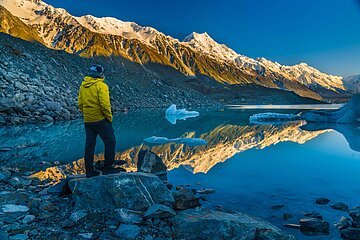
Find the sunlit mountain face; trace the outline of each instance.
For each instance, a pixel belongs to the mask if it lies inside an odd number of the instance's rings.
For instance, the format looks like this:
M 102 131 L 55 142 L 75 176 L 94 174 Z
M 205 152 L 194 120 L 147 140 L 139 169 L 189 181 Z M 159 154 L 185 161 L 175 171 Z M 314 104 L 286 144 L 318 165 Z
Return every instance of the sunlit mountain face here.
M 118 19 L 107 17 L 100 18 L 89 15 L 77 17 L 70 14 L 65 9 L 55 8 L 43 1 L 21 0 L 0 0 L 0 6 L 4 23 L 0 31 L 17 37 L 40 42 L 49 48 L 61 50 L 87 58 L 98 57 L 107 59 L 113 63 L 121 64 L 123 59 L 128 60 L 142 65 L 146 73 L 156 76 L 169 75 L 168 68 L 175 70 L 187 79 L 190 87 L 207 94 L 213 90 L 217 94 L 231 94 L 238 93 L 239 89 L 233 87 L 238 85 L 253 86 L 259 86 L 272 89 L 276 89 L 289 98 L 289 91 L 303 97 L 319 100 L 329 100 L 333 98 L 346 98 L 351 91 L 344 85 L 342 77 L 323 73 L 303 62 L 289 67 L 264 58 L 254 59 L 237 53 L 228 46 L 217 42 L 207 33 L 192 33 L 181 40 L 169 36 L 151 27 L 141 26 L 133 22 L 125 22 Z

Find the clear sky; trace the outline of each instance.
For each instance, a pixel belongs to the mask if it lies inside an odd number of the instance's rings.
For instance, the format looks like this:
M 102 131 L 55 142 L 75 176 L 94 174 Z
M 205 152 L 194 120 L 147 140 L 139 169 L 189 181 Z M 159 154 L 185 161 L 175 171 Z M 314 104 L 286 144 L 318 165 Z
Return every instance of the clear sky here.
M 345 76 L 349 75 L 360 74 L 360 0 L 248 0 L 130 0 L 93 0 L 89 1 L 81 0 L 44 0 L 49 4 L 67 9 L 70 13 L 77 16 L 88 14 L 100 17 L 107 16 L 115 17 L 124 21 L 133 21 L 144 26 L 151 26 L 166 34 L 182 40 L 185 36 L 194 31 L 199 33 L 206 32 L 219 43 L 223 43 L 241 54 L 255 58 L 262 57 L 288 65 L 305 62 L 327 73 Z

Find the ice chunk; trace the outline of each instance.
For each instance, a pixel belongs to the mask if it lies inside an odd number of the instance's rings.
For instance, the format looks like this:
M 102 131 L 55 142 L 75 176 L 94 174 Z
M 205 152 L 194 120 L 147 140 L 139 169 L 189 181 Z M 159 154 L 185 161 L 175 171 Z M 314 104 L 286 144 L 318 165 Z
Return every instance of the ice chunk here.
M 250 117 L 249 121 L 253 124 L 277 124 L 286 122 L 299 121 L 301 120 L 301 117 L 299 115 L 289 114 L 269 113 L 258 113 L 260 114 L 256 114 Z
M 189 111 L 185 109 L 177 109 L 176 105 L 174 104 L 173 104 L 166 110 L 165 115 L 166 119 L 172 124 L 176 124 L 177 120 L 185 120 L 188 118 L 196 117 L 199 116 L 199 112 L 195 111 Z
M 203 139 L 199 138 L 179 138 L 169 139 L 165 137 L 159 137 L 154 136 L 144 139 L 144 142 L 148 143 L 157 144 L 175 143 L 188 145 L 191 146 L 197 146 L 206 145 L 207 143 L 207 141 Z

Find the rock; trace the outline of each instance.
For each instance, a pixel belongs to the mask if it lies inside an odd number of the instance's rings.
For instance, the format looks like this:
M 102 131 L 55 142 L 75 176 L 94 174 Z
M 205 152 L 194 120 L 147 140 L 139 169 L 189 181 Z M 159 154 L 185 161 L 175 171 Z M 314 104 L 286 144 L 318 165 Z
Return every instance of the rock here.
M 0 125 L 5 125 L 6 123 L 6 122 L 5 118 L 1 115 L 0 116 Z M 1 179 L 1 176 L 0 178 Z M 1 183 L 1 180 L 0 181 Z
M 289 223 L 288 224 L 284 224 L 282 225 L 288 228 L 295 229 L 300 229 L 300 225 L 298 224 L 293 224 Z
M 4 204 L 6 205 L 2 205 L 1 208 L 4 213 L 10 213 L 21 212 L 25 212 L 29 211 L 29 208 L 27 206 L 11 204 Z
M 262 220 L 248 216 L 249 215 L 238 213 L 234 214 L 213 210 L 205 210 L 203 209 L 199 210 L 190 209 L 178 212 L 176 216 L 170 219 L 173 229 L 173 239 L 185 239 L 189 240 L 194 239 L 264 239 L 291 240 L 295 238 L 282 232 L 280 229 Z
M 141 212 L 122 208 L 118 209 L 115 209 L 114 212 L 114 218 L 119 221 L 126 224 L 138 224 L 143 221 L 142 220 Z
M 350 219 L 343 216 L 344 217 L 340 217 L 342 218 L 335 224 L 334 225 L 337 229 L 342 230 L 350 227 L 351 225 L 351 221 Z
M 4 169 L 0 169 L 0 182 L 3 182 L 10 178 L 11 174 L 8 170 Z
M 46 109 L 47 107 L 47 110 L 56 112 L 60 112 L 62 110 L 61 105 L 62 104 L 58 102 L 46 101 L 45 100 L 45 104 L 44 102 Z
M 172 217 L 176 215 L 175 211 L 171 208 L 167 206 L 159 204 L 154 204 L 144 213 L 144 217 L 147 218 L 158 218 L 162 219 Z
M 74 221 L 76 223 L 83 218 L 84 218 L 89 214 L 85 211 L 83 210 L 80 210 L 76 211 L 71 214 L 69 219 L 72 221 Z
M 316 200 L 316 204 L 321 205 L 325 205 L 329 203 L 331 201 L 329 199 L 325 198 L 319 198 L 317 199 Z
M 330 206 L 332 208 L 336 210 L 345 211 L 349 210 L 348 209 L 348 205 L 346 203 L 340 202 L 338 202 Z
M 272 204 L 271 209 L 275 210 L 283 208 L 285 205 L 280 204 L 278 205 L 273 205 Z
M 334 123 L 340 123 L 345 124 L 358 123 L 358 119 L 360 118 L 360 94 L 356 94 L 352 96 L 351 100 L 344 105 L 344 106 L 337 110 L 333 111 L 315 110 L 311 111 L 307 111 L 301 114 L 302 119 L 306 120 L 308 122 Z
M 11 236 L 10 235 L 9 240 L 24 240 L 28 239 L 28 236 L 24 234 L 16 234 L 18 235 Z
M 0 205 L 5 204 L 6 204 L 25 205 L 29 199 L 29 195 L 27 193 L 23 192 L 16 192 L 12 191 L 12 192 L 7 191 L 3 191 L 1 192 L 0 193 Z
M 132 210 L 146 210 L 152 205 L 157 203 L 171 206 L 174 202 L 174 199 L 171 193 L 160 179 L 154 175 L 146 173 L 118 173 L 120 174 L 107 175 L 97 176 L 99 177 L 75 179 L 69 181 L 69 186 L 73 194 L 73 198 L 77 208 L 88 209 L 109 209 L 124 208 Z
M 121 224 L 119 228 L 115 231 L 115 235 L 120 238 L 123 239 L 134 239 L 140 236 L 140 229 L 137 225 Z
M 173 194 L 175 201 L 175 209 L 179 210 L 183 210 L 200 206 L 200 203 L 199 198 L 197 198 L 191 190 L 187 189 L 183 189 L 181 190 L 173 193 Z
M 360 228 L 360 206 L 354 208 L 349 210 L 348 212 L 353 221 L 354 228 L 355 227 Z
M 302 218 L 304 219 L 300 219 L 300 231 L 306 235 L 328 235 L 329 233 L 329 223 L 321 219 L 315 218 Z
M 28 224 L 34 221 L 35 220 L 35 216 L 33 215 L 27 215 L 23 218 L 22 223 L 24 224 Z
M 86 239 L 91 239 L 93 235 L 93 233 L 82 233 L 78 234 L 78 235 Z
M 0 229 L 0 240 L 8 240 L 8 233 L 7 232 Z
M 323 217 L 320 213 L 312 211 L 310 212 L 305 212 L 303 215 L 306 217 L 314 218 L 323 219 Z
M 10 110 L 14 105 L 13 101 L 11 100 L 13 99 L 7 98 L 0 98 L 0 112 L 2 112 Z
M 58 183 L 50 187 L 47 191 L 50 194 L 57 196 L 63 196 L 71 193 L 71 191 L 69 187 L 68 182 L 73 179 L 86 177 L 83 175 L 71 175 L 63 179 Z
M 343 239 L 352 240 L 359 240 L 360 238 L 360 228 L 348 228 L 344 229 L 340 231 L 341 235 L 341 236 Z
M 212 194 L 216 192 L 215 189 L 201 189 L 196 191 L 198 192 L 196 193 L 201 194 Z
M 46 115 L 42 115 L 41 118 L 41 120 L 45 122 L 53 122 L 54 120 L 51 116 L 44 114 Z
M 167 168 L 165 164 L 163 163 L 162 159 L 153 152 L 148 150 L 140 150 L 138 154 L 137 167 L 137 171 L 140 172 L 151 173 L 157 175 L 161 180 L 166 181 L 167 179 Z
M 294 216 L 291 214 L 284 213 L 283 215 L 283 219 L 286 221 Z
M 77 224 L 75 222 L 68 219 L 67 219 L 61 223 L 61 227 L 65 229 L 67 229 L 71 228 Z

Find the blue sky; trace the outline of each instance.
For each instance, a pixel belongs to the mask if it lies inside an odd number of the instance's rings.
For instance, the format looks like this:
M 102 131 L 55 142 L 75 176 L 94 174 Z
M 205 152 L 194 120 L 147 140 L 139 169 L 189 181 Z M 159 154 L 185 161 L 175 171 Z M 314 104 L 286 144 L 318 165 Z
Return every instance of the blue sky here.
M 67 9 L 71 14 L 78 16 L 88 14 L 100 17 L 105 16 L 112 16 L 124 21 L 133 21 L 144 26 L 151 26 L 168 35 L 181 39 L 192 32 L 206 32 L 218 42 L 225 44 L 241 54 L 256 58 L 262 57 L 288 65 L 305 62 L 325 72 L 338 75 L 346 76 L 360 73 L 360 0 L 303 0 L 299 1 L 283 0 L 258 0 L 254 1 L 246 0 L 230 0 L 226 1 L 204 0 L 157 0 L 152 1 L 146 0 L 93 0 L 89 1 L 81 0 L 44 0 L 49 4 Z

